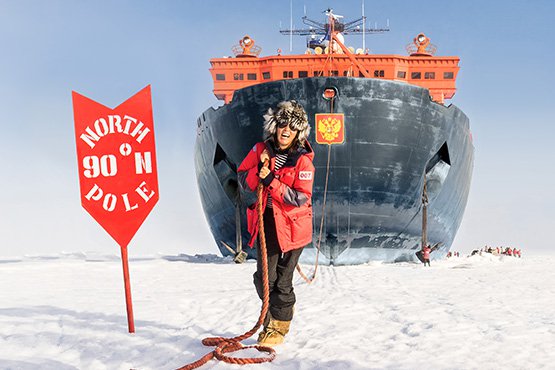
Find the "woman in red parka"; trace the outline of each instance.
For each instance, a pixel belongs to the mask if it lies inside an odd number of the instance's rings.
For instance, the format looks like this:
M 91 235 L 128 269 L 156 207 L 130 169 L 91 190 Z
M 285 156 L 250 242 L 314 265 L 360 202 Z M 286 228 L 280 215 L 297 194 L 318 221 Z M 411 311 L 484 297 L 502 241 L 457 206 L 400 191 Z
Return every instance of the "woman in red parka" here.
M 288 331 L 293 315 L 293 307 L 296 301 L 292 282 L 293 274 L 303 248 L 312 241 L 312 190 L 314 178 L 313 152 L 307 140 L 310 130 L 306 113 L 301 105 L 295 100 L 280 102 L 275 110 L 270 108 L 264 117 L 265 121 L 264 126 L 263 141 L 255 145 L 238 168 L 239 181 L 244 190 L 254 192 L 259 182 L 264 185 L 263 202 L 264 216 L 264 227 L 268 257 L 270 300 L 269 311 L 258 339 L 258 344 L 270 346 L 282 343 Z M 257 210 L 257 202 L 247 208 L 248 230 L 251 235 L 249 246 L 253 246 L 257 238 L 259 228 Z M 257 270 L 254 274 L 254 284 L 261 300 L 263 296 L 261 257 L 257 259 Z

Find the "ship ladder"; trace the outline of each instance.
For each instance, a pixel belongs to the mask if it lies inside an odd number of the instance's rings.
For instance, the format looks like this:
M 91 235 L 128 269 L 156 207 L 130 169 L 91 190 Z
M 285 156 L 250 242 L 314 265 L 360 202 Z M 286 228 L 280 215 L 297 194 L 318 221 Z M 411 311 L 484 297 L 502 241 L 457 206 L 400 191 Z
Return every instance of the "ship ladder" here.
M 237 249 L 233 250 L 229 245 L 222 240 L 221 242 L 224 247 L 233 255 L 233 261 L 238 264 L 243 263 L 247 258 L 247 253 L 242 250 L 242 245 L 241 222 L 241 199 L 240 192 L 237 192 L 235 203 L 235 214 L 236 236 L 236 245 Z
M 429 199 L 427 191 L 427 181 L 426 174 L 424 174 L 424 182 L 422 196 L 421 204 L 422 214 L 422 230 L 421 249 L 415 253 L 418 259 L 422 262 L 424 262 L 422 256 L 423 250 L 428 244 L 427 229 L 428 223 L 428 211 Z M 444 244 L 441 242 L 437 242 L 433 246 L 429 246 L 431 247 L 430 253 L 434 251 Z
M 426 247 L 428 243 L 427 236 L 427 210 L 429 202 L 429 200 L 427 192 L 427 183 L 426 174 L 424 174 L 424 180 L 422 196 L 422 233 L 421 248 L 422 250 Z
M 257 345 L 243 346 L 240 342 L 250 337 L 257 332 L 262 325 L 269 309 L 269 284 L 268 271 L 267 252 L 264 228 L 262 202 L 263 204 L 263 186 L 260 181 L 257 190 L 258 204 L 257 209 L 258 213 L 259 231 L 260 253 L 262 258 L 263 302 L 259 318 L 254 327 L 242 335 L 231 338 L 219 337 L 210 337 L 202 340 L 202 344 L 206 346 L 217 346 L 214 350 L 196 361 L 179 368 L 178 370 L 188 370 L 197 368 L 214 358 L 229 363 L 242 365 L 269 362 L 273 361 L 276 355 L 275 350 L 270 347 Z M 248 358 L 232 357 L 225 354 L 228 353 L 247 349 L 254 348 L 261 352 L 265 352 L 269 355 L 265 357 Z M 269 163 L 265 161 L 265 167 Z

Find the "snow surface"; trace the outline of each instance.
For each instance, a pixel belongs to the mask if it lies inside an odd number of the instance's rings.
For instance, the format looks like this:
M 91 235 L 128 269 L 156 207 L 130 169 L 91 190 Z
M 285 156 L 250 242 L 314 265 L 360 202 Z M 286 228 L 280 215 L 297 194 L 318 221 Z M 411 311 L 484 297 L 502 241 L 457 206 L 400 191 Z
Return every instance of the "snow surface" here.
M 483 369 L 555 369 L 555 257 L 512 258 L 487 255 L 432 261 L 431 269 L 412 263 L 389 264 L 373 263 L 367 265 L 334 267 L 320 266 L 317 279 L 310 287 L 296 275 L 295 286 L 298 300 L 292 328 L 285 344 L 278 348 L 275 362 L 260 365 L 238 366 L 211 361 L 203 369 Z M 258 317 L 260 305 L 252 284 L 253 262 L 237 265 L 228 260 L 211 255 L 197 256 L 159 256 L 131 259 L 130 264 L 136 331 L 134 335 L 128 334 L 123 291 L 121 262 L 117 256 L 76 253 L 58 255 L 0 259 L 0 369 L 174 369 L 199 358 L 212 349 L 202 346 L 201 339 L 208 336 L 236 336 L 250 329 Z M 250 337 L 244 344 L 253 344 L 256 340 Z M 252 354 L 249 349 L 237 356 Z M 305 273 L 312 269 L 304 266 Z

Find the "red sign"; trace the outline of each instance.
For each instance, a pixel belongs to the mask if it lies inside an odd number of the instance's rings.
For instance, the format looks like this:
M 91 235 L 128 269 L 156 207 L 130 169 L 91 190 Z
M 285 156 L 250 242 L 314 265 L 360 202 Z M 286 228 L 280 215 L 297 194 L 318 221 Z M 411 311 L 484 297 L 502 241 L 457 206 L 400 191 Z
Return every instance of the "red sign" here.
M 109 108 L 75 92 L 72 92 L 79 173 L 79 177 L 82 206 L 116 241 L 122 248 L 126 247 L 159 199 L 151 93 L 149 85 L 114 109 Z
M 321 114 L 319 113 L 315 115 L 316 129 L 316 142 L 320 144 L 341 144 L 345 141 L 344 118 L 344 114 L 340 113 L 335 113 Z

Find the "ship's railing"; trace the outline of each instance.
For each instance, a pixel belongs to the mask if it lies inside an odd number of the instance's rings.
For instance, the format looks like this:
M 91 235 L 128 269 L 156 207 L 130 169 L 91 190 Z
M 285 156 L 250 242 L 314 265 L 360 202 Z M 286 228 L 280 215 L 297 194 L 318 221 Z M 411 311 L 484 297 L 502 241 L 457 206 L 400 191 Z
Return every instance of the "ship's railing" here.
M 244 48 L 240 45 L 234 45 L 231 49 L 234 55 L 237 56 L 258 56 L 261 52 L 262 48 L 256 45 L 253 45 L 250 49 L 249 53 L 247 54 L 244 53 Z
M 406 49 L 409 55 L 428 55 L 432 56 L 436 54 L 437 49 L 436 45 L 432 44 L 428 44 L 425 49 L 424 52 L 420 51 L 419 50 L 418 46 L 413 43 L 406 45 Z

